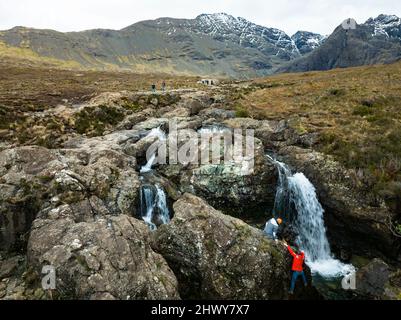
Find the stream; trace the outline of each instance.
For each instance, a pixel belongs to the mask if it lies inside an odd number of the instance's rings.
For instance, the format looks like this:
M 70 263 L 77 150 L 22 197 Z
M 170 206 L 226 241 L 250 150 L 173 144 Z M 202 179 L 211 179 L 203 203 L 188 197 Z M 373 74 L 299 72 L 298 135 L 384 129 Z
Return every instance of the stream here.
M 142 184 L 140 190 L 140 195 L 139 212 L 141 217 L 148 226 L 151 231 L 155 231 L 159 225 L 170 223 L 170 213 L 167 202 L 167 196 L 165 191 L 162 186 L 152 181 L 153 173 L 152 167 L 156 158 L 156 153 L 151 156 L 147 162 L 140 170 L 140 179 Z M 158 138 L 159 141 L 166 141 L 166 133 L 160 128 L 155 128 L 150 131 L 147 137 L 153 136 Z
M 347 299 L 347 294 L 341 287 L 341 281 L 343 277 L 355 271 L 354 266 L 343 263 L 333 256 L 327 236 L 324 221 L 324 211 L 318 199 L 315 188 L 303 173 L 292 173 L 287 165 L 267 155 L 268 160 L 276 166 L 279 174 L 273 213 L 276 218 L 280 217 L 284 219 L 284 223 L 292 228 L 295 234 L 295 245 L 305 252 L 306 259 L 305 261 L 311 270 L 314 284 L 323 295 L 332 299 Z M 142 185 L 140 191 L 140 213 L 141 217 L 153 232 L 159 226 L 170 222 L 171 216 L 167 203 L 167 196 L 162 186 L 157 183 L 151 178 L 154 174 L 152 167 L 157 154 L 152 154 L 146 164 L 142 166 L 140 170 Z M 197 133 L 222 133 L 229 128 L 215 126 L 210 126 L 199 129 Z M 159 127 L 150 131 L 148 135 L 157 137 L 159 141 L 166 141 L 166 135 Z

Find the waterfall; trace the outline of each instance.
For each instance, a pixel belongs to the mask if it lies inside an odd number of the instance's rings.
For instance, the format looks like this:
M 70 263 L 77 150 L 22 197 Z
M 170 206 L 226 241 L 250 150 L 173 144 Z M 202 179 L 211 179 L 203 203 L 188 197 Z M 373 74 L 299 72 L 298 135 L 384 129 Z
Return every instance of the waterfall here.
M 305 252 L 307 265 L 311 268 L 312 273 L 319 274 L 324 277 L 329 278 L 335 277 L 347 274 L 354 271 L 354 266 L 342 263 L 333 257 L 327 237 L 324 222 L 324 210 L 318 200 L 315 188 L 303 173 L 292 174 L 290 169 L 284 164 L 268 156 L 276 166 L 279 172 L 279 178 L 274 207 L 274 216 L 281 215 L 287 222 L 291 221 L 297 233 L 296 243 L 299 248 Z
M 277 169 L 279 174 L 279 179 L 276 191 L 274 206 L 273 213 L 276 218 L 280 217 L 285 219 L 286 221 L 290 221 L 290 214 L 289 216 L 290 210 L 289 197 L 287 196 L 288 184 L 288 178 L 291 174 L 290 170 L 288 169 L 286 165 L 268 156 L 273 163 L 275 163 Z
M 153 232 L 160 225 L 170 223 L 170 215 L 168 207 L 166 194 L 162 187 L 157 184 L 148 184 L 150 183 L 141 185 L 140 194 L 140 207 L 139 209 L 141 217 Z M 151 130 L 146 137 L 157 137 L 159 141 L 166 141 L 166 135 L 160 127 Z M 140 169 L 140 173 L 147 173 L 152 172 L 152 166 L 156 158 L 156 153 L 153 153 L 145 165 Z M 143 180 L 143 176 L 141 176 L 141 180 Z M 153 177 L 153 174 L 149 175 Z
M 164 191 L 159 185 L 155 184 L 156 185 L 142 185 L 140 192 L 140 213 L 142 218 L 146 223 L 152 231 L 157 230 L 157 225 L 166 224 L 170 222 L 170 215 L 169 210 L 167 204 L 167 200 L 166 195 Z
M 166 135 L 160 127 L 159 127 L 151 130 L 149 134 L 145 137 L 157 137 L 159 141 L 165 141 L 166 139 Z M 150 172 L 152 169 L 152 165 L 153 165 L 156 158 L 156 153 L 154 153 L 148 160 L 146 164 L 140 169 L 140 172 L 143 173 Z
M 152 170 L 152 166 L 156 158 L 156 154 L 153 154 L 146 164 L 140 169 L 140 172 L 143 173 L 150 172 Z

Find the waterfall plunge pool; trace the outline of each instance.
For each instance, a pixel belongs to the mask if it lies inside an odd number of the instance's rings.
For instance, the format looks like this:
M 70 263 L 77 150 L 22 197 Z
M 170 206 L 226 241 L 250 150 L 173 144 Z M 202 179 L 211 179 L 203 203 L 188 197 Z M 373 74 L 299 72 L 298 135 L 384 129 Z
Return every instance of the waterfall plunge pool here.
M 350 294 L 342 289 L 341 284 L 343 277 L 356 271 L 355 267 L 351 264 L 346 264 L 335 258 L 331 251 L 326 232 L 326 228 L 324 222 L 324 210 L 318 199 L 315 187 L 303 173 L 297 173 L 293 174 L 287 165 L 267 155 L 268 159 L 276 166 L 279 174 L 273 213 L 276 218 L 280 216 L 286 221 L 291 224 L 296 233 L 295 244 L 306 253 L 306 263 L 311 270 L 314 284 L 317 289 L 327 298 L 334 299 L 345 299 L 349 298 Z

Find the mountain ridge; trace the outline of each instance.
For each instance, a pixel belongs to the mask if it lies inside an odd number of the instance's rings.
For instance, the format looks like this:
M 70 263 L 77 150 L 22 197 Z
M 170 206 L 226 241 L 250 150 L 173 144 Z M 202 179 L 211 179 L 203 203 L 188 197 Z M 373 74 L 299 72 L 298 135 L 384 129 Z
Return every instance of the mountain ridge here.
M 369 18 L 365 23 L 357 24 L 355 29 L 344 29 L 341 25 L 337 27 L 331 35 L 324 40 L 320 46 L 313 50 L 308 54 L 293 61 L 277 70 L 278 73 L 287 72 L 321 71 L 336 68 L 352 67 L 365 65 L 380 64 L 386 64 L 395 62 L 401 59 L 401 19 L 394 15 L 386 15 L 382 14 L 375 18 Z
M 40 29 L 17 27 L 0 32 L 0 40 L 9 46 L 27 48 L 40 55 L 61 60 L 75 61 L 86 68 L 131 70 L 138 72 L 152 72 L 156 70 L 178 74 L 205 75 L 246 78 L 272 74 L 277 67 L 301 55 L 293 40 L 282 30 L 260 26 L 240 17 L 236 17 L 223 13 L 202 14 L 193 19 L 160 18 L 153 20 L 140 21 L 119 30 L 105 29 L 94 29 L 76 32 L 61 32 L 48 29 Z
M 264 76 L 279 72 L 294 72 L 314 70 L 327 70 L 332 68 L 354 66 L 376 63 L 386 63 L 398 60 L 401 55 L 401 20 L 397 16 L 382 14 L 375 18 L 371 18 L 357 27 L 358 31 L 350 30 L 351 39 L 350 43 L 356 43 L 356 49 L 342 47 L 345 31 L 338 27 L 329 37 L 308 31 L 299 31 L 290 36 L 280 29 L 262 26 L 242 18 L 223 13 L 200 14 L 193 19 L 185 19 L 164 17 L 153 20 L 140 21 L 119 30 L 105 29 L 94 29 L 64 33 L 49 29 L 40 29 L 17 27 L 0 32 L 0 41 L 8 46 L 27 49 L 42 57 L 64 61 L 74 62 L 87 69 L 104 70 L 120 70 L 147 73 L 161 72 L 182 75 L 190 75 L 241 78 L 250 78 Z

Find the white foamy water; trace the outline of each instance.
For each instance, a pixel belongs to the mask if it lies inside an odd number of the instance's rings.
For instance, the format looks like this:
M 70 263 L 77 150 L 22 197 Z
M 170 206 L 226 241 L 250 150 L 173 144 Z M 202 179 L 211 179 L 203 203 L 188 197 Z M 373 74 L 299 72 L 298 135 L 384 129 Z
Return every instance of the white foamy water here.
M 156 158 L 156 156 L 157 155 L 153 154 L 146 164 L 140 169 L 140 172 L 143 173 L 150 172 L 152 169 L 153 164 Z
M 167 204 L 167 199 L 166 195 L 164 191 L 160 186 L 156 184 L 157 185 L 148 185 L 142 186 L 140 193 L 140 213 L 143 219 L 152 231 L 157 229 L 155 221 L 161 224 L 166 224 L 170 222 L 170 217 L 169 210 Z
M 311 270 L 312 274 L 318 274 L 325 278 L 335 278 L 342 277 L 348 274 L 355 272 L 355 267 L 350 264 L 345 264 L 338 260 L 333 258 L 327 258 L 323 260 L 305 261 Z
M 275 214 L 285 214 L 286 219 L 291 219 L 298 234 L 296 242 L 299 248 L 305 252 L 306 259 L 306 263 L 310 268 L 313 274 L 318 274 L 326 278 L 333 278 L 343 276 L 356 270 L 352 265 L 345 264 L 333 257 L 327 237 L 324 222 L 324 210 L 318 200 L 315 188 L 303 173 L 292 174 L 289 168 L 284 164 L 269 157 L 276 165 L 279 171 L 279 184 L 277 189 L 274 210 Z
M 147 137 L 153 137 L 151 136 L 157 137 L 159 141 L 165 141 L 166 139 L 166 135 L 163 130 L 159 127 L 151 130 Z M 154 153 L 148 160 L 146 164 L 140 169 L 140 172 L 143 173 L 150 172 L 152 169 L 152 167 L 156 159 L 156 154 Z

